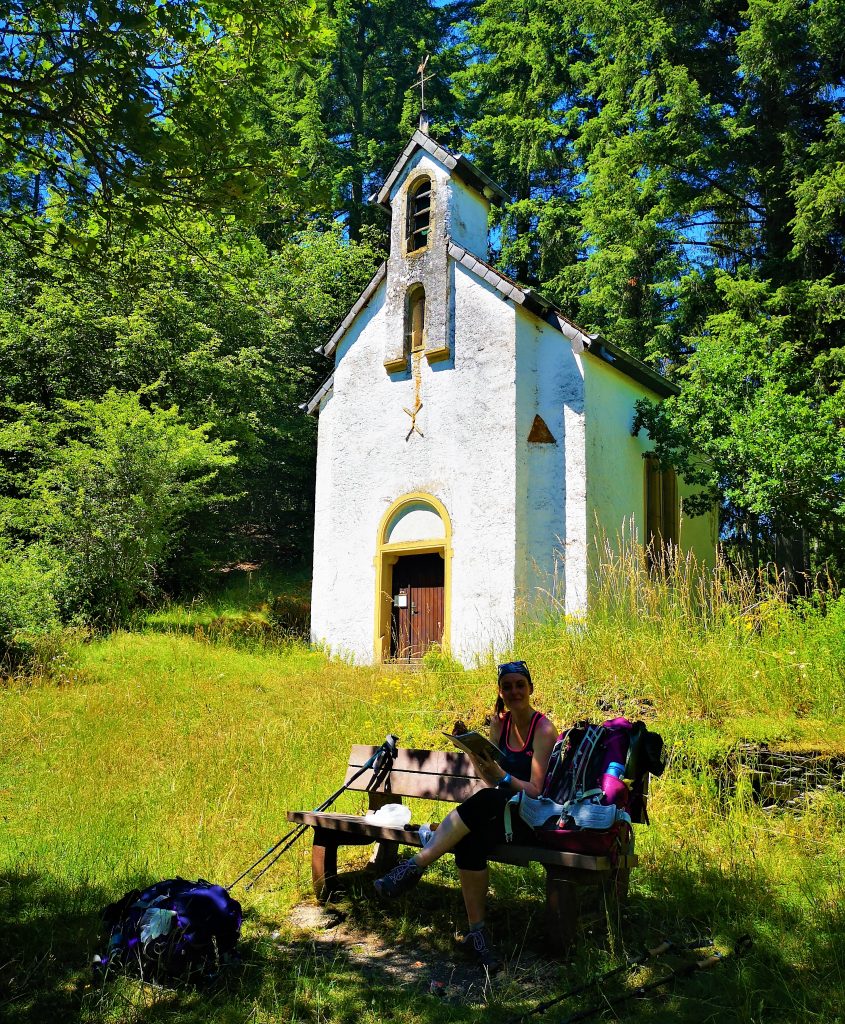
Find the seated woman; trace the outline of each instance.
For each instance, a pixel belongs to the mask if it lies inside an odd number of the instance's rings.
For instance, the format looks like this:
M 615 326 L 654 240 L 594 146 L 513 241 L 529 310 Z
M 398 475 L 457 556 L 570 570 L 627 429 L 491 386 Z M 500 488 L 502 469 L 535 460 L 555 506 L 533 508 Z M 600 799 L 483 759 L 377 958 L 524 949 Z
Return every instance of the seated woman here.
M 499 763 L 491 757 L 471 757 L 477 772 L 490 787 L 479 790 L 447 815 L 435 832 L 428 846 L 375 882 L 376 893 L 387 898 L 395 898 L 413 888 L 429 865 L 449 851 L 455 854 L 470 930 L 460 942 L 488 968 L 500 966 L 488 943 L 484 927 L 488 882 L 487 855 L 492 847 L 504 841 L 504 808 L 510 798 L 521 789 L 534 798 L 541 793 L 551 752 L 557 737 L 557 731 L 549 719 L 532 706 L 533 685 L 526 662 L 516 661 L 498 666 L 498 695 L 489 737 L 503 754 Z M 515 841 L 531 842 L 531 830 L 518 815 L 512 815 Z

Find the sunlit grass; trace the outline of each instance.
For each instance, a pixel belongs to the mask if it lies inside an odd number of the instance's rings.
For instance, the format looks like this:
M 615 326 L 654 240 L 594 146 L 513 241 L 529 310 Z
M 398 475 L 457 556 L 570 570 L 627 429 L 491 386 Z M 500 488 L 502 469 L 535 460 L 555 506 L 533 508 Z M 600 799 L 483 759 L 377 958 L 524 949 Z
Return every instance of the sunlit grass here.
M 378 743 L 391 731 L 407 746 L 446 746 L 439 732 L 459 717 L 480 727 L 494 702 L 492 666 L 467 671 L 441 655 L 430 655 L 420 672 L 351 666 L 265 628 L 255 633 L 207 629 L 218 619 L 260 617 L 279 581 L 256 593 L 241 580 L 222 596 L 149 615 L 133 630 L 86 642 L 54 678 L 11 680 L 0 693 L 0 916 L 0 1012 L 12 1020 L 159 1021 L 402 1021 L 501 1020 L 532 1002 L 509 974 L 474 1004 L 448 1006 L 425 994 L 425 967 L 405 985 L 367 978 L 346 960 L 321 957 L 286 923 L 292 905 L 311 897 L 308 839 L 292 850 L 252 892 L 239 891 L 246 910 L 244 971 L 212 993 L 155 991 L 126 980 L 101 991 L 87 987 L 86 959 L 100 948 L 96 918 L 99 908 L 132 886 L 177 873 L 227 883 L 286 830 L 285 809 L 313 807 L 340 784 L 351 742 Z M 647 1021 L 836 1021 L 845 978 L 845 876 L 839 860 L 845 837 L 845 796 L 825 790 L 796 812 L 766 810 L 754 803 L 742 779 L 726 790 L 722 777 L 726 756 L 740 739 L 794 748 L 844 752 L 845 605 L 837 601 L 820 610 L 788 603 L 783 587 L 713 574 L 705 587 L 685 565 L 657 578 L 610 554 L 596 581 L 599 596 L 585 625 L 551 611 L 517 637 L 513 650 L 533 667 L 537 703 L 560 725 L 613 712 L 646 719 L 670 744 L 670 767 L 653 786 L 652 827 L 637 830 L 642 867 L 634 876 L 626 941 L 631 949 L 669 933 L 709 928 L 723 950 L 745 930 L 757 943 L 747 960 L 679 985 L 664 1001 L 631 1004 L 624 1018 Z M 454 867 L 446 861 L 428 876 L 411 903 L 385 908 L 354 890 L 345 909 L 363 932 L 419 945 L 435 958 L 448 956 L 450 931 L 463 920 Z M 491 918 L 506 952 L 537 951 L 543 872 L 495 869 Z M 555 985 L 613 963 L 622 948 L 586 938 Z M 361 795 L 347 795 L 338 809 L 363 811 Z M 352 850 L 347 862 L 360 866 L 367 853 Z M 416 809 L 417 820 L 439 813 L 425 805 Z

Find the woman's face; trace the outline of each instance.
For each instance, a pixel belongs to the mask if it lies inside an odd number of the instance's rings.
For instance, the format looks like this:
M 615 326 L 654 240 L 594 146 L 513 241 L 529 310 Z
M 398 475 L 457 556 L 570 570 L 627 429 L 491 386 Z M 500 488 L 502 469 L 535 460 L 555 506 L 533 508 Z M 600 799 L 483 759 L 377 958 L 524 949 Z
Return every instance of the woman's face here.
M 516 673 L 509 673 L 502 676 L 499 680 L 499 692 L 507 708 L 511 709 L 529 704 L 532 689 L 531 685 L 524 675 Z

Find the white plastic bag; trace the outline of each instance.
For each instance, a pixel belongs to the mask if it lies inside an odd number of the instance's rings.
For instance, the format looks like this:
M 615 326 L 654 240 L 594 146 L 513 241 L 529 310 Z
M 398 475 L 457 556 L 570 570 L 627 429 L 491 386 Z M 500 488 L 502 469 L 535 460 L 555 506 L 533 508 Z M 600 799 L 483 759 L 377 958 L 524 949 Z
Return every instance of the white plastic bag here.
M 412 814 L 410 808 L 401 804 L 390 803 L 383 806 L 377 810 L 371 810 L 366 813 L 365 819 L 375 824 L 390 827 L 402 828 L 410 822 Z

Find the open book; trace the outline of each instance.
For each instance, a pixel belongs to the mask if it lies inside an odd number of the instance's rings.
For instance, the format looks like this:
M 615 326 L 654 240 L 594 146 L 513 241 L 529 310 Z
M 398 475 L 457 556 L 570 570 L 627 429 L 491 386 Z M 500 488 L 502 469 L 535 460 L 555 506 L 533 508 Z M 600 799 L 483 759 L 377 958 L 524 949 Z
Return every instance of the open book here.
M 463 734 L 455 735 L 443 732 L 443 734 L 460 749 L 469 754 L 484 757 L 489 757 L 498 763 L 503 755 L 502 751 L 485 736 L 478 732 L 473 731 Z

